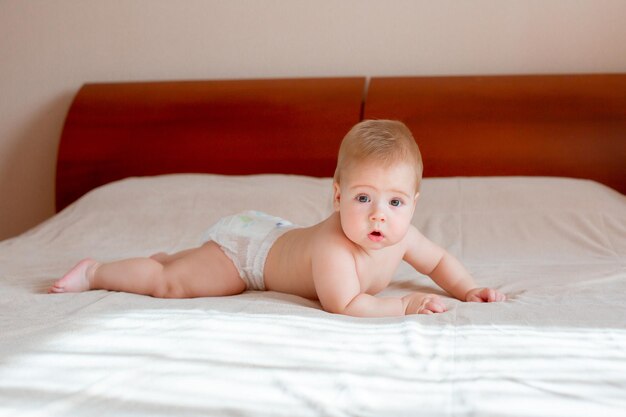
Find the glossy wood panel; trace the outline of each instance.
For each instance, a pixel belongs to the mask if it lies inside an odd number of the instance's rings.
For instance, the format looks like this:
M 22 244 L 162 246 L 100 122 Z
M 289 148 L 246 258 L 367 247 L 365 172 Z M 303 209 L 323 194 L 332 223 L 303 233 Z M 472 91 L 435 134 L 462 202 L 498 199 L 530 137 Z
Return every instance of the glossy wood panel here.
M 86 84 L 79 90 L 68 113 L 59 147 L 56 188 L 58 211 L 91 189 L 103 184 L 126 177 L 185 172 L 231 174 L 280 173 L 326 176 L 333 176 L 339 144 L 345 133 L 360 119 L 365 78 L 349 78 L 198 81 Z
M 422 151 L 425 165 L 424 176 L 464 176 L 533 175 L 562 176 L 594 179 L 626 193 L 626 74 L 601 74 L 595 75 L 428 77 L 376 77 L 371 80 L 366 101 L 365 118 L 389 118 L 402 120 L 410 127 Z

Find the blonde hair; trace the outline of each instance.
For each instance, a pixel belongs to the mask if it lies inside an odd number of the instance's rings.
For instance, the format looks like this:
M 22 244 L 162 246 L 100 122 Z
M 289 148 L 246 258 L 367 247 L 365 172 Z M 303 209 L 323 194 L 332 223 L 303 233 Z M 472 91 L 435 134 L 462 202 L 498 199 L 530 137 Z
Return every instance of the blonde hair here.
M 423 165 L 419 148 L 410 131 L 403 122 L 391 120 L 365 120 L 355 125 L 345 136 L 340 146 L 337 165 L 334 176 L 334 181 L 340 184 L 341 172 L 357 163 L 374 161 L 388 167 L 395 163 L 406 162 L 414 167 L 416 175 L 416 192 L 419 189 L 422 177 Z

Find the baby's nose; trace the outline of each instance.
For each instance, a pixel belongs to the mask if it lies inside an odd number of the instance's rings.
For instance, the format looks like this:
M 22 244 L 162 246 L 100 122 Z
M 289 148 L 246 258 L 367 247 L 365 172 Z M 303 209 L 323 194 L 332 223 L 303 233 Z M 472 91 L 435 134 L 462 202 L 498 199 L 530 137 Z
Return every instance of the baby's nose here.
M 385 222 L 386 218 L 385 214 L 381 211 L 376 211 L 371 214 L 370 219 L 373 222 Z

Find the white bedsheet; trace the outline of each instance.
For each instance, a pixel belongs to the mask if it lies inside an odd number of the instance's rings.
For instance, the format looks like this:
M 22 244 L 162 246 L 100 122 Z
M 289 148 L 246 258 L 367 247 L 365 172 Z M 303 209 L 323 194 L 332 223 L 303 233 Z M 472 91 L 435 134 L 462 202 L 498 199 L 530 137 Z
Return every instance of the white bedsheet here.
M 201 175 L 176 175 L 129 179 L 97 189 L 45 223 L 16 238 L 0 242 L 0 416 L 569 416 L 626 416 L 626 197 L 592 181 L 551 178 L 481 178 L 425 179 L 414 222 L 425 234 L 463 260 L 480 284 L 496 287 L 509 295 L 509 302 L 492 304 L 462 303 L 446 296 L 449 312 L 440 315 L 377 319 L 362 319 L 324 313 L 316 302 L 273 292 L 248 292 L 235 297 L 170 300 L 103 291 L 56 295 L 45 294 L 49 284 L 81 258 L 89 255 L 103 261 L 164 251 L 174 251 L 198 244 L 204 229 L 221 216 L 246 209 L 257 209 L 306 225 L 322 220 L 331 210 L 331 179 L 271 175 L 244 177 Z M 416 288 L 442 293 L 427 279 L 402 264 L 392 285 L 382 294 L 403 294 Z

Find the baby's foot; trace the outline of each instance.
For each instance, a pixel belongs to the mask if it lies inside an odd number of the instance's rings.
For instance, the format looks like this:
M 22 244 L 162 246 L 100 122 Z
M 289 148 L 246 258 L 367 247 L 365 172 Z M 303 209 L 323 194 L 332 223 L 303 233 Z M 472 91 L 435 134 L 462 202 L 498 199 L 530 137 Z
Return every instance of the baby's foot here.
M 91 283 L 96 267 L 99 265 L 94 259 L 86 258 L 81 261 L 68 272 L 60 279 L 56 281 L 48 291 L 48 293 L 80 292 L 89 290 L 91 287 Z

